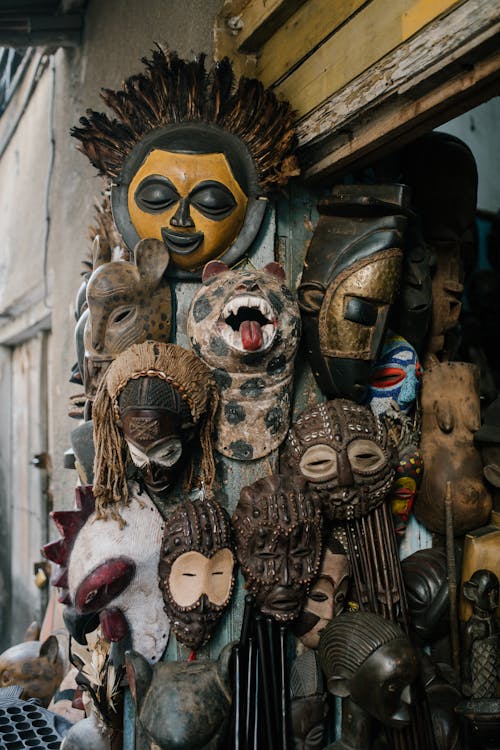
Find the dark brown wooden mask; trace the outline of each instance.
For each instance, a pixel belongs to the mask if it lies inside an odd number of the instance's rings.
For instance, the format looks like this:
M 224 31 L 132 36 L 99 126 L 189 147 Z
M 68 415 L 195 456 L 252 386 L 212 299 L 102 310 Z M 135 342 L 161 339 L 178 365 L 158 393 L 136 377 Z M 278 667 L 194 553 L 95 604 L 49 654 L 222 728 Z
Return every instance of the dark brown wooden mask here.
M 299 476 L 287 476 L 273 475 L 257 481 L 241 490 L 240 499 L 233 515 L 232 520 L 236 535 L 236 551 L 248 588 L 255 594 L 257 606 L 261 612 L 283 622 L 291 621 L 298 616 L 311 583 L 319 568 L 322 550 L 320 502 L 307 491 L 305 480 Z
M 407 218 L 401 213 L 408 200 L 405 187 L 400 185 L 350 186 L 334 187 L 333 196 L 320 202 L 319 209 L 321 216 L 306 256 L 302 278 L 298 291 L 307 354 L 320 389 L 328 397 L 342 396 L 359 402 L 363 399 L 372 363 L 377 359 L 387 327 L 390 308 L 398 293 L 402 260 L 403 237 Z
M 171 314 L 171 295 L 169 287 L 163 276 L 168 263 L 168 256 L 161 242 L 147 239 L 136 245 L 134 262 L 124 261 L 104 262 L 97 252 L 94 258 L 94 269 L 87 286 L 87 297 L 89 317 L 85 327 L 84 338 L 85 348 L 84 375 L 85 393 L 90 398 L 94 397 L 98 386 L 107 368 L 113 359 L 131 345 L 149 340 L 167 342 L 170 336 Z
M 479 387 L 479 374 L 476 366 L 466 363 L 454 362 L 438 364 L 424 371 L 422 383 L 422 427 L 421 450 L 425 466 L 423 480 L 415 501 L 415 515 L 429 530 L 442 534 L 446 532 L 444 500 L 447 482 L 451 482 L 454 530 L 455 535 L 461 535 L 486 523 L 491 511 L 492 501 L 482 479 L 482 465 L 480 455 L 472 439 L 480 424 Z
M 166 522 L 160 557 L 159 573 L 166 611 L 177 640 L 196 651 L 209 639 L 229 602 L 233 589 L 235 580 L 233 547 L 230 520 L 228 514 L 216 501 L 207 498 L 193 501 L 186 499 L 174 512 Z
M 370 408 L 344 399 L 337 399 L 311 407 L 301 413 L 290 429 L 283 456 L 283 465 L 288 467 L 292 472 L 301 474 L 308 482 L 314 496 L 322 502 L 324 512 L 332 521 L 341 521 L 362 516 L 380 504 L 388 494 L 394 477 L 396 464 L 396 450 L 381 419 L 373 414 Z

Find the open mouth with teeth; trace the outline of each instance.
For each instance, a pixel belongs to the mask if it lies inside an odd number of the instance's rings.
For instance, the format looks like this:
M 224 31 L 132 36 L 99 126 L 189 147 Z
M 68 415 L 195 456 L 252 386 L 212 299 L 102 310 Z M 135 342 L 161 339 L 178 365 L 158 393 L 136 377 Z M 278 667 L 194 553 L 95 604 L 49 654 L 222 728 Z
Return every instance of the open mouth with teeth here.
M 230 300 L 223 309 L 222 314 L 223 325 L 222 330 L 222 335 L 227 344 L 233 349 L 240 351 L 254 352 L 268 350 L 274 341 L 277 325 L 277 317 L 269 303 L 261 297 L 242 295 Z

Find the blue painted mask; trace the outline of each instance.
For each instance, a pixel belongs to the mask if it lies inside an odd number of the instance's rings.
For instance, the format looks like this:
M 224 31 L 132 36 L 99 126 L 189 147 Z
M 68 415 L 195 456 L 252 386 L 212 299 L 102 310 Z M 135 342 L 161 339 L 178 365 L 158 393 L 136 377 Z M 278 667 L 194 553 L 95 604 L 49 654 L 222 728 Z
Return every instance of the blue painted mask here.
M 389 331 L 382 350 L 380 358 L 374 366 L 370 375 L 367 402 L 375 414 L 379 415 L 387 411 L 392 399 L 396 402 L 403 413 L 408 414 L 413 409 L 416 397 L 420 387 L 421 370 L 416 351 L 404 338 Z

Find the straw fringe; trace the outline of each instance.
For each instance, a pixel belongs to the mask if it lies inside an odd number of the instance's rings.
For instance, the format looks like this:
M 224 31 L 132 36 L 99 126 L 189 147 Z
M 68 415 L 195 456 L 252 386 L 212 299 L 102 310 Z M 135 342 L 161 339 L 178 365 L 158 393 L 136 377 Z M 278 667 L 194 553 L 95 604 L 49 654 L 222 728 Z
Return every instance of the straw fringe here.
M 95 454 L 94 466 L 96 509 L 97 517 L 104 518 L 112 517 L 120 522 L 119 507 L 128 504 L 126 468 L 129 457 L 127 445 L 119 426 L 118 397 L 129 380 L 145 376 L 162 378 L 171 383 L 188 403 L 194 423 L 199 424 L 202 453 L 199 481 L 204 483 L 207 492 L 211 494 L 215 473 L 212 436 L 219 395 L 210 370 L 195 354 L 176 345 L 153 342 L 146 342 L 132 346 L 116 358 L 109 368 L 97 391 L 93 407 Z M 194 475 L 191 468 L 190 479 Z

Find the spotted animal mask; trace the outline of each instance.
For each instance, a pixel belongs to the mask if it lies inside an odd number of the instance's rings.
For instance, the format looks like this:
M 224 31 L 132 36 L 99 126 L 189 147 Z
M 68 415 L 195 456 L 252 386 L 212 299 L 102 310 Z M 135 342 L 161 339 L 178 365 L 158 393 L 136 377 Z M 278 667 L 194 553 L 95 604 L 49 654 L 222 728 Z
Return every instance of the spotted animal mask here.
M 166 611 L 177 640 L 197 651 L 212 635 L 230 599 L 235 581 L 233 548 L 230 519 L 226 512 L 216 501 L 205 498 L 193 501 L 186 499 L 176 509 L 167 521 L 161 548 L 161 555 L 159 568 L 160 584 L 163 594 Z
M 413 410 L 416 398 L 420 388 L 421 370 L 416 351 L 406 340 L 396 334 L 388 333 L 380 357 L 372 369 L 369 380 L 367 402 L 374 413 L 379 415 L 386 412 L 392 401 L 396 402 L 402 413 L 408 414 Z
M 467 363 L 452 362 L 437 364 L 424 371 L 422 382 L 422 435 L 420 447 L 425 467 L 423 478 L 414 506 L 415 515 L 429 530 L 441 534 L 446 533 L 445 510 L 445 498 L 447 482 L 451 483 L 454 531 L 455 535 L 461 535 L 486 523 L 491 511 L 492 499 L 483 482 L 481 457 L 472 439 L 480 424 L 479 385 L 479 374 L 476 367 Z
M 84 365 L 84 380 L 86 395 L 93 399 L 105 372 L 115 357 L 132 345 L 148 340 L 167 342 L 170 336 L 171 316 L 171 296 L 169 287 L 163 276 L 168 264 L 168 255 L 160 243 L 154 240 L 144 240 L 135 248 L 135 261 L 115 261 L 107 262 L 99 255 L 98 247 L 94 259 L 94 268 L 87 285 L 87 299 L 89 314 L 84 333 L 85 354 Z
M 408 199 L 403 185 L 350 186 L 335 187 L 333 196 L 319 202 L 320 219 L 307 253 L 298 295 L 303 324 L 306 352 L 319 387 L 327 397 L 342 396 L 359 402 L 364 399 L 371 366 L 378 359 L 387 327 L 390 309 L 398 294 L 406 217 L 402 215 Z
M 272 475 L 242 489 L 232 520 L 236 535 L 237 556 L 248 587 L 255 595 L 257 607 L 263 613 L 283 623 L 296 619 L 304 602 L 310 585 L 320 566 L 322 548 L 320 504 L 307 490 L 305 481 L 300 477 Z
M 255 460 L 268 454 L 280 445 L 288 430 L 293 371 L 293 363 L 300 337 L 300 320 L 298 308 L 293 295 L 284 283 L 284 271 L 278 264 L 272 263 L 259 271 L 231 271 L 222 263 L 211 263 L 206 266 L 203 275 L 204 283 L 194 297 L 189 311 L 187 328 L 193 350 L 211 369 L 220 391 L 220 404 L 216 422 L 215 446 L 219 452 L 228 457 L 240 460 Z
M 368 407 L 341 398 L 311 407 L 302 412 L 291 427 L 285 447 L 282 464 L 294 473 L 301 474 L 307 481 L 315 497 L 321 500 L 325 515 L 334 521 L 342 521 L 360 517 L 379 505 L 389 492 L 394 477 L 397 458 L 396 450 L 381 419 L 372 413 Z

